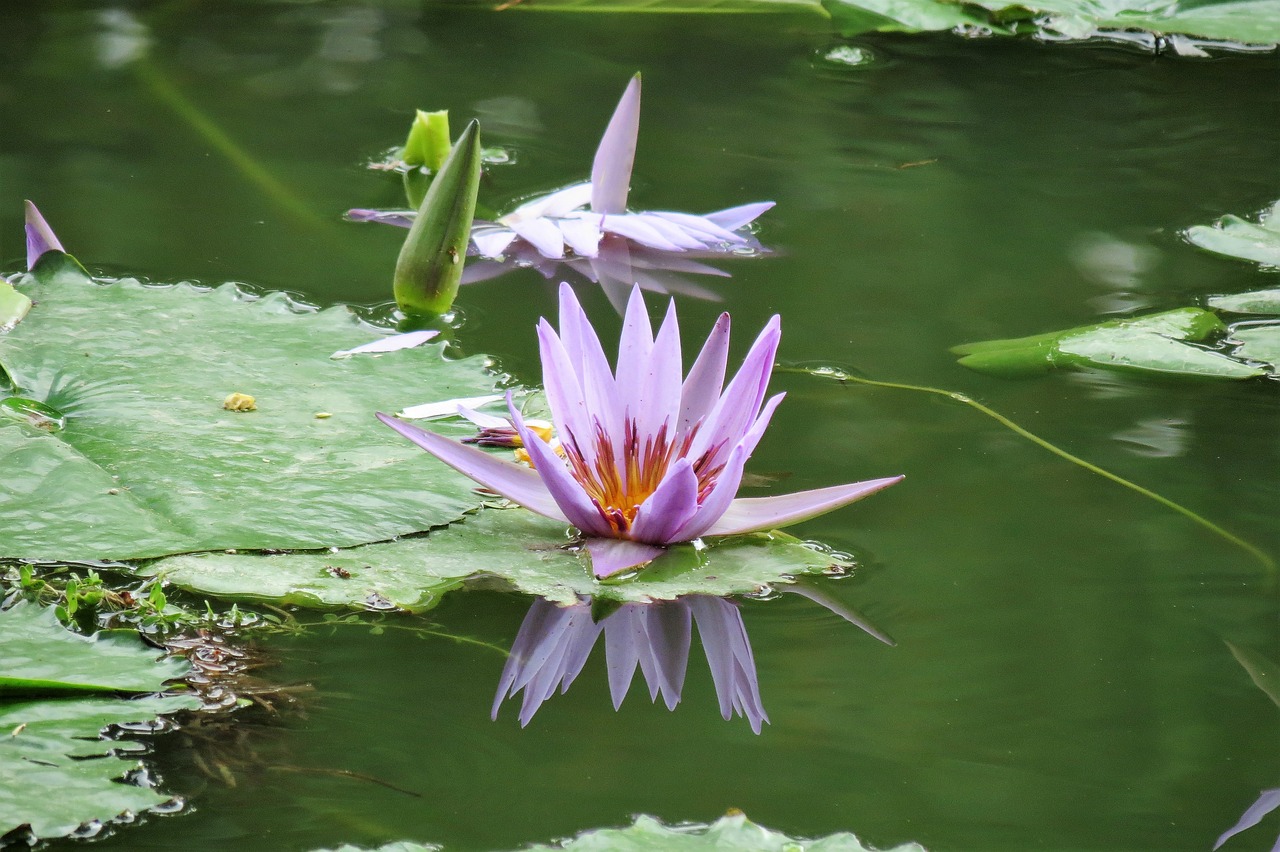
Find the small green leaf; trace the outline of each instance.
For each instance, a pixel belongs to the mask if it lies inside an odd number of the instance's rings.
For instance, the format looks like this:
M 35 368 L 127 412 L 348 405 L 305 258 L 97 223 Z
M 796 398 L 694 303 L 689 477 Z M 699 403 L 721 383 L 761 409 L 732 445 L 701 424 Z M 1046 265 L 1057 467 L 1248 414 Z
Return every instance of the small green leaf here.
M 25 317 L 32 305 L 30 298 L 15 289 L 6 279 L 0 278 L 0 333 L 7 332 Z
M 394 296 L 401 309 L 409 314 L 436 315 L 445 313 L 451 306 L 461 280 L 475 207 L 482 164 L 478 122 L 472 121 L 467 126 L 428 189 L 400 252 L 394 275 Z
M 1232 353 L 1239 358 L 1267 364 L 1275 374 L 1280 374 L 1280 325 L 1267 325 L 1233 329 L 1232 336 L 1239 344 Z
M 1280 315 L 1280 288 L 1275 288 L 1234 295 L 1215 296 L 1208 299 L 1208 304 L 1215 309 L 1237 313 Z
M 1189 345 L 1225 331 L 1225 327 L 1213 313 L 1199 308 L 1184 308 L 1130 320 L 1120 320 L 1024 338 L 978 342 L 954 347 L 952 351 L 961 356 L 959 363 L 969 368 L 998 375 L 1012 376 L 1068 367 L 1096 367 L 1131 370 L 1172 375 L 1242 379 L 1263 375 L 1262 371 L 1220 353 Z
M 675 598 L 687 594 L 733 595 L 753 593 L 768 585 L 790 583 L 795 576 L 850 567 L 846 559 L 816 550 L 783 533 L 712 540 L 711 546 L 676 545 L 631 578 L 604 582 L 594 580 L 584 556 L 566 549 L 566 527 L 522 509 L 488 509 L 428 534 L 333 552 L 300 552 L 272 555 L 211 553 L 170 557 L 148 565 L 141 572 L 198 594 L 315 608 L 402 609 L 421 612 L 436 605 L 442 595 L 468 582 L 487 582 L 568 604 L 582 595 L 625 602 Z
M 1276 201 L 1271 208 L 1260 216 L 1257 225 L 1233 215 L 1223 216 L 1211 226 L 1193 226 L 1184 232 L 1187 239 L 1194 244 L 1209 251 L 1274 267 L 1280 267 L 1280 201 Z M 1280 3 L 1276 3 L 1277 10 L 1280 10 Z M 1280 38 L 1280 32 L 1275 37 Z

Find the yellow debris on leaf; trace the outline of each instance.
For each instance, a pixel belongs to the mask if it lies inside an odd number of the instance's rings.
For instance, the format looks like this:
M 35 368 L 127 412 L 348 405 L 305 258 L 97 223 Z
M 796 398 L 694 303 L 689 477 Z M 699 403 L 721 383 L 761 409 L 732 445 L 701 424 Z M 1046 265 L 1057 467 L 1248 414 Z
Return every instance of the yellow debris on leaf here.
M 230 411 L 243 412 L 253 411 L 257 409 L 255 397 L 245 394 L 236 392 L 229 395 L 223 400 L 223 408 Z

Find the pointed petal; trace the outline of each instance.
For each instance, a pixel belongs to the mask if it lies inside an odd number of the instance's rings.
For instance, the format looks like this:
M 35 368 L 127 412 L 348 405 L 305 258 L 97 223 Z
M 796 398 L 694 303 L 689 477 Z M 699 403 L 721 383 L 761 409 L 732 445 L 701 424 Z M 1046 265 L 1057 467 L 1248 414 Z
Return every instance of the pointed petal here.
M 706 242 L 725 242 L 733 244 L 741 243 L 745 241 L 743 237 L 719 225 L 705 217 L 687 213 L 671 211 L 653 211 L 651 215 L 665 219 L 679 226 L 689 234 Z
M 729 601 L 711 596 L 696 595 L 687 598 L 697 625 L 716 689 L 723 719 L 729 720 L 734 710 L 747 718 L 754 733 L 760 733 L 762 721 L 768 721 L 761 702 L 758 689 L 758 678 L 751 648 L 738 607 Z
M 398 227 L 407 228 L 411 227 L 417 211 L 404 210 L 350 209 L 344 214 L 347 220 L 355 222 L 372 222 L 391 225 Z
M 730 231 L 735 231 L 751 222 L 775 206 L 775 202 L 768 201 L 747 204 L 706 214 L 703 218 Z
M 563 240 L 576 254 L 582 257 L 594 257 L 598 254 L 600 241 L 604 237 L 595 218 L 564 218 L 555 220 L 562 234 Z
M 536 598 L 522 622 L 501 675 L 491 712 L 491 718 L 496 720 L 502 701 L 507 697 L 515 694 L 514 682 L 521 676 L 527 659 L 535 647 L 541 634 L 542 626 L 558 607 L 544 598 Z
M 575 480 L 563 461 L 547 443 L 529 429 L 508 395 L 508 404 L 513 423 L 519 433 L 536 471 L 550 495 L 568 521 L 588 536 L 606 536 L 612 534 L 612 529 L 605 521 L 580 484 Z
M 709 414 L 722 392 L 727 362 L 731 322 L 728 312 L 720 314 L 684 382 L 682 391 L 680 420 L 678 424 L 678 435 L 683 436 L 691 427 Z
M 603 135 L 593 162 L 591 181 L 591 208 L 594 212 L 610 214 L 625 212 L 637 141 L 641 94 L 641 77 L 637 73 L 628 84 Z
M 686 249 L 668 239 L 656 229 L 637 216 L 629 214 L 613 214 L 603 217 L 600 226 L 603 232 L 615 234 L 649 247 L 666 251 L 678 252 Z
M 536 218 L 531 220 L 509 223 L 512 230 L 527 242 L 531 244 L 542 256 L 554 259 L 564 258 L 564 242 L 562 232 L 550 221 L 543 218 Z
M 1280 787 L 1262 791 L 1257 800 L 1246 810 L 1237 823 L 1221 835 L 1213 846 L 1213 850 L 1217 850 L 1231 837 L 1257 824 L 1264 816 L 1280 807 Z M 1276 846 L 1280 846 L 1279 839 Z
M 438 336 L 440 332 L 433 330 L 420 330 L 387 336 L 353 348 L 334 352 L 329 358 L 334 359 L 340 359 L 359 354 L 370 354 L 391 352 L 418 346 Z
M 481 429 L 513 429 L 512 425 L 507 418 L 478 411 L 463 404 L 457 404 L 455 409 L 456 413 Z
M 499 224 L 510 225 L 516 222 L 545 217 L 559 218 L 590 202 L 592 188 L 590 182 L 581 182 L 550 193 L 536 197 L 522 204 L 497 220 Z
M 635 417 L 639 409 L 640 392 L 653 345 L 652 331 L 643 297 L 639 287 L 633 286 L 628 301 L 620 340 L 615 383 L 619 404 L 622 408 L 624 417 Z
M 630 214 L 632 218 L 653 229 L 665 239 L 683 249 L 705 249 L 709 247 L 704 240 L 698 238 L 698 234 L 675 223 L 665 218 L 648 212 Z
M 623 539 L 609 538 L 588 538 L 584 544 L 591 558 L 593 572 L 597 578 L 604 578 L 624 570 L 642 565 L 653 560 L 666 551 L 663 547 Z
M 464 445 L 379 412 L 375 415 L 385 424 L 450 466 L 489 489 L 536 513 L 561 522 L 571 522 L 559 507 L 536 472 L 524 466 L 502 460 L 481 450 Z
M 902 475 L 777 496 L 757 498 L 740 498 L 734 501 L 725 513 L 705 534 L 712 535 L 730 535 L 772 529 L 799 522 L 825 513 L 870 495 L 902 480 Z
M 582 390 L 585 395 L 587 409 L 595 420 L 602 424 L 608 435 L 621 434 L 621 413 L 618 403 L 613 373 L 596 333 L 577 300 L 572 288 L 566 282 L 560 285 L 560 339 L 576 369 Z
M 688 459 L 682 458 L 677 461 L 664 479 L 650 496 L 638 508 L 630 530 L 630 535 L 638 541 L 660 544 L 669 544 L 679 540 L 676 534 L 698 511 L 698 480 Z
M 33 269 L 40 256 L 49 250 L 64 251 L 62 245 L 35 205 L 29 199 L 25 204 L 25 221 L 27 256 L 27 270 Z
M 495 227 L 482 230 L 473 229 L 471 238 L 480 256 L 488 258 L 500 257 L 516 238 L 516 233 L 507 227 Z
M 710 450 L 715 450 L 711 463 L 713 467 L 726 457 L 730 448 L 740 440 L 757 416 L 767 387 L 780 338 L 780 319 L 776 314 L 766 325 L 752 346 L 738 371 L 707 418 L 692 445 L 689 453 L 690 457 L 697 458 Z
M 637 435 L 642 447 L 647 440 L 655 439 L 665 423 L 667 429 L 665 438 L 669 441 L 673 439 L 681 409 L 682 375 L 682 359 L 679 329 L 673 300 L 668 303 L 667 312 L 654 341 L 642 379 L 637 407 L 633 413 L 637 423 Z
M 588 411 L 585 395 L 579 382 L 576 368 L 559 337 L 545 319 L 540 319 L 537 331 L 545 392 L 557 433 L 563 443 L 582 457 L 589 468 L 594 468 L 596 450 L 593 421 Z

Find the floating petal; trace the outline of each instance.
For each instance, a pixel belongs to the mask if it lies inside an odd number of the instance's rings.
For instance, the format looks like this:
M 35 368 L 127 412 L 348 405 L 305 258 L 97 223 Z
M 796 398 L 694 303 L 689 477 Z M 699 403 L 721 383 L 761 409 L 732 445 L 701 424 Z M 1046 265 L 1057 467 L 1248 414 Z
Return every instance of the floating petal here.
M 342 359 L 358 354 L 371 354 L 393 352 L 418 346 L 438 336 L 440 332 L 433 330 L 421 330 L 384 337 L 376 340 L 353 348 L 334 352 L 329 358 L 334 359 Z
M 460 407 L 471 408 L 477 408 L 504 399 L 504 395 L 492 394 L 473 397 L 458 398 L 408 407 L 396 415 L 400 417 L 410 419 L 426 419 L 456 415 Z

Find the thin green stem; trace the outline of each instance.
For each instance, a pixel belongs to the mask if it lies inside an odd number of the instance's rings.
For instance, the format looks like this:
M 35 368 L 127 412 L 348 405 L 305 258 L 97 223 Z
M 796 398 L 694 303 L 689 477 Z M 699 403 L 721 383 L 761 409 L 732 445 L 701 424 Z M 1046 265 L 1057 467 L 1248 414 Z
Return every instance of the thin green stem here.
M 248 153 L 229 135 L 201 110 L 149 59 L 144 58 L 133 63 L 132 68 L 138 78 L 156 98 L 186 122 L 195 132 L 224 157 L 251 182 L 258 186 L 265 195 L 298 220 L 309 225 L 322 225 L 322 221 L 309 207 Z
M 1246 551 L 1255 558 L 1269 571 L 1275 572 L 1277 566 L 1272 557 L 1254 545 L 1189 509 L 1149 489 L 1117 475 L 1062 449 L 1029 431 L 998 412 L 962 393 L 933 387 L 873 380 L 856 376 L 835 368 L 777 367 L 776 372 L 800 374 L 834 379 L 843 383 L 850 382 L 875 387 L 913 391 L 941 396 L 966 405 L 993 419 L 1011 431 L 1055 455 L 1152 500 L 1174 511 Z

